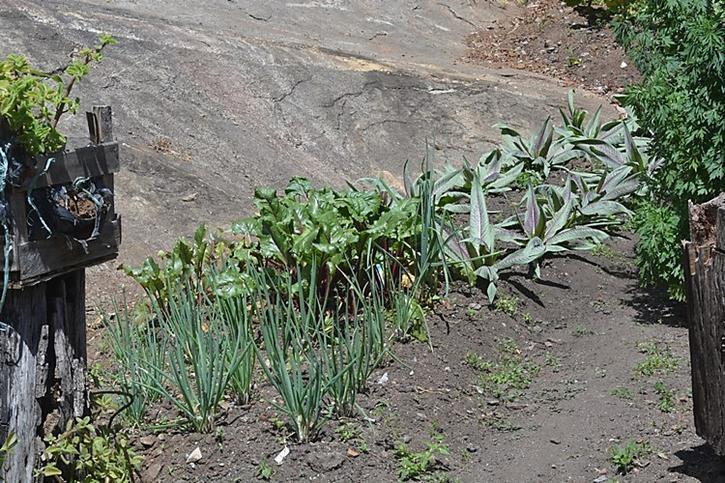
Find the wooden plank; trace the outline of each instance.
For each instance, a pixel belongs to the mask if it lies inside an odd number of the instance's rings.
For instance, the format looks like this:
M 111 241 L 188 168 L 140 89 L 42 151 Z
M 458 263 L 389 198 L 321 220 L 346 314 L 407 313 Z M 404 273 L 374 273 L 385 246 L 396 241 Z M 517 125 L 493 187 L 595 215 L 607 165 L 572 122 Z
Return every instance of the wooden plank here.
M 85 375 L 86 359 L 85 306 L 85 276 L 83 271 L 75 271 L 48 282 L 18 290 L 11 290 L 0 317 L 10 328 L 0 333 L 0 357 L 4 357 L 0 369 L 0 441 L 11 431 L 18 436 L 18 445 L 9 454 L 5 477 L 6 482 L 32 482 L 34 469 L 38 456 L 43 450 L 43 443 L 39 435 L 48 434 L 63 428 L 69 419 L 85 415 L 89 409 Z
M 19 274 L 13 274 L 12 287 L 20 287 L 46 280 L 66 271 L 74 270 L 79 267 L 88 266 L 112 259 L 117 256 L 121 238 L 121 225 L 120 216 L 105 222 L 98 239 L 87 242 L 87 253 L 78 242 L 55 236 L 46 240 L 27 242 L 16 247 L 21 265 Z
M 690 225 L 692 241 L 684 243 L 684 260 L 687 293 L 694 418 L 697 434 L 708 442 L 716 454 L 725 456 L 725 251 L 720 250 L 718 245 L 725 237 L 725 194 L 707 203 L 690 206 Z
M 89 135 L 91 143 L 95 144 L 99 144 L 113 141 L 112 118 L 112 111 L 110 106 L 102 106 L 98 105 L 92 107 L 92 112 L 88 112 L 86 113 L 89 130 Z
M 6 468 L 5 481 L 12 482 L 33 482 L 32 474 L 41 443 L 37 430 L 41 423 L 42 412 L 38 393 L 42 393 L 37 383 L 47 384 L 45 357 L 47 353 L 49 328 L 46 319 L 45 287 L 41 285 L 20 291 L 10 290 L 0 319 L 10 327 L 0 334 L 0 355 L 3 359 L 0 369 L 0 383 L 3 387 L 0 398 L 0 440 L 4 441 L 6 434 L 11 431 L 17 435 L 18 444 L 9 455 Z
M 119 150 L 118 143 L 111 142 L 94 146 L 88 146 L 46 157 L 38 158 L 35 167 L 24 180 L 20 189 L 26 191 L 30 188 L 34 175 L 45 168 L 47 161 L 50 157 L 55 157 L 55 161 L 51 165 L 47 173 L 40 175 L 34 182 L 34 188 L 38 188 L 67 183 L 71 183 L 78 178 L 89 177 L 95 177 L 120 171 Z

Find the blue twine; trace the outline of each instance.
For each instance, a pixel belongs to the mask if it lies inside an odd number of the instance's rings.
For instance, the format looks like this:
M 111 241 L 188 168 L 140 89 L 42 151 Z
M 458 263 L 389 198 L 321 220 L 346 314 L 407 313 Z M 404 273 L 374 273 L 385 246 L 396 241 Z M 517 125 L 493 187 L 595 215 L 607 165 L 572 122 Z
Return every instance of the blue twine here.
M 13 249 L 12 237 L 10 231 L 7 201 L 5 197 L 5 190 L 9 164 L 7 154 L 10 148 L 10 143 L 7 143 L 4 148 L 0 145 L 0 205 L 2 209 L 0 212 L 0 223 L 2 226 L 4 234 L 4 267 L 2 292 L 0 296 L 0 313 L 5 304 L 9 283 L 11 256 Z M 7 324 L 0 322 L 0 332 L 7 332 L 10 328 Z

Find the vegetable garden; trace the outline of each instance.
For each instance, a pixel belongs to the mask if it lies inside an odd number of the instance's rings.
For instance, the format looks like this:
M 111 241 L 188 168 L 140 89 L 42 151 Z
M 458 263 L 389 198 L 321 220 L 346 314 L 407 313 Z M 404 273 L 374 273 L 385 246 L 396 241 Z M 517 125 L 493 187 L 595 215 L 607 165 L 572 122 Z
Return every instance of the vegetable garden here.
M 162 446 L 158 434 L 200 434 L 223 447 L 230 416 L 267 414 L 277 458 L 255 462 L 255 478 L 269 480 L 294 447 L 309 447 L 337 435 L 352 459 L 368 450 L 359 427 L 385 424 L 384 405 L 374 402 L 378 389 L 388 383 L 389 367 L 407 367 L 403 359 L 412 349 L 435 353 L 440 328 L 452 294 L 481 293 L 480 304 L 467 306 L 472 319 L 484 305 L 542 330 L 529 312 L 521 314 L 511 279 L 525 279 L 528 287 L 547 286 L 554 261 L 603 254 L 609 243 L 647 225 L 645 209 L 663 196 L 662 170 L 670 170 L 660 157 L 667 151 L 653 134 L 653 119 L 640 120 L 631 108 L 621 119 L 607 120 L 601 108 L 592 114 L 578 107 L 572 90 L 556 118 L 548 118 L 528 138 L 507 125 L 500 125 L 501 143 L 475 160 L 440 166 L 431 147 L 420 165 L 406 163 L 401 191 L 379 177 L 349 181 L 347 188 L 316 186 L 303 177 L 293 177 L 283 189 L 257 187 L 254 196 L 255 213 L 223 230 L 200 226 L 190 239 L 179 239 L 170 249 L 122 270 L 142 288 L 143 297 L 129 301 L 120 296 L 101 315 L 106 365 L 89 373 L 99 388 L 90 392 L 92 413 L 68 419 L 64 428 L 47 433 L 34 477 L 57 481 L 138 481 L 142 466 L 141 449 Z M 0 66 L 0 153 L 3 194 L 20 179 L 17 172 L 27 159 L 49 159 L 39 176 L 48 174 L 53 153 L 65 148 L 65 137 L 58 129 L 59 119 L 80 106 L 70 92 L 115 40 L 103 34 L 97 46 L 80 51 L 71 63 L 53 72 L 41 72 L 19 56 L 9 56 Z M 112 212 L 112 188 L 92 177 L 78 178 L 58 189 L 28 189 L 29 224 L 38 239 L 62 234 L 85 248 L 99 236 L 107 214 Z M 473 353 L 459 355 L 464 366 L 478 377 L 474 388 L 486 406 L 514 405 L 541 370 L 504 331 L 496 340 L 498 359 L 488 361 Z M 445 461 L 451 450 L 434 422 L 421 451 L 401 434 L 389 445 L 396 462 L 396 479 L 449 481 Z M 629 441 L 611 452 L 618 470 L 628 474 L 650 451 L 646 444 Z M 667 351 L 648 346 L 641 351 L 651 360 L 649 376 L 678 368 L 678 362 Z M 83 231 L 65 232 L 49 206 L 61 205 L 77 219 L 87 209 Z M 4 214 L 5 249 L 4 292 L 10 287 L 13 218 Z M 484 412 L 485 424 L 505 432 L 516 428 L 494 411 Z M 676 403 L 662 381 L 654 385 L 663 414 Z M 0 468 L 18 443 L 11 428 L 0 451 Z M 312 458 L 311 465 L 319 475 L 341 466 Z M 640 107 L 648 100 L 637 89 L 630 93 L 631 104 Z M 545 367 L 555 372 L 558 362 L 547 349 Z M 184 463 L 194 466 L 203 456 L 189 452 Z M 133 440 L 146 433 L 155 434 L 150 444 Z M 0 209 L 9 213 L 8 200 L 2 198 Z M 465 455 L 479 451 L 471 442 Z

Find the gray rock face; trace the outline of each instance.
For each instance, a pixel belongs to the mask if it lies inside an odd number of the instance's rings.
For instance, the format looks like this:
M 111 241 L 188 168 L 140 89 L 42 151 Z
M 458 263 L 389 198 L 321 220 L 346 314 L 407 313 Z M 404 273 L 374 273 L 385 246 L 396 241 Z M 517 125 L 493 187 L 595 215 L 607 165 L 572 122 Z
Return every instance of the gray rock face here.
M 113 105 L 116 135 L 122 146 L 122 170 L 117 181 L 117 204 L 124 218 L 123 262 L 137 263 L 145 256 L 168 246 L 178 236 L 190 234 L 198 223 L 220 227 L 252 210 L 251 194 L 257 184 L 281 186 L 293 175 L 309 176 L 314 182 L 342 185 L 344 181 L 387 172 L 398 177 L 404 162 L 422 160 L 428 142 L 436 163 L 460 163 L 464 157 L 474 160 L 499 137 L 493 124 L 505 121 L 527 132 L 565 101 L 566 89 L 557 81 L 520 72 L 489 70 L 457 61 L 465 51 L 465 35 L 506 14 L 499 7 L 483 2 L 308 0 L 291 1 L 225 0 L 4 0 L 0 5 L 0 54 L 22 52 L 44 67 L 55 68 L 76 45 L 92 43 L 98 32 L 109 32 L 120 40 L 75 92 L 83 99 L 82 111 L 92 104 Z M 63 127 L 82 144 L 86 123 L 82 115 L 66 120 Z M 582 106 L 590 109 L 606 100 L 581 94 Z M 112 269 L 97 268 L 90 276 L 108 276 Z

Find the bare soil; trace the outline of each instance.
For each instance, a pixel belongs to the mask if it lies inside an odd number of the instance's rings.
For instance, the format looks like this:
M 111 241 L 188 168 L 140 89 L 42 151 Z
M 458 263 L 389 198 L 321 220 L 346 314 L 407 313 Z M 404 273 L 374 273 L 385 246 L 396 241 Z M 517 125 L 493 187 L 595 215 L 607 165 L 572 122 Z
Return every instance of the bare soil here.
M 620 92 L 625 86 L 639 79 L 639 73 L 620 46 L 616 42 L 611 28 L 607 23 L 607 13 L 604 8 L 592 7 L 572 8 L 557 0 L 535 0 L 516 10 L 517 14 L 510 15 L 502 20 L 495 19 L 483 29 L 469 36 L 467 40 L 469 47 L 465 60 L 495 67 L 507 67 L 542 74 L 561 79 L 573 86 L 582 86 L 601 94 Z
M 638 288 L 632 256 L 632 239 L 614 239 L 605 255 L 560 258 L 549 261 L 542 270 L 543 281 L 536 283 L 517 273 L 502 283 L 501 296 L 513 301 L 516 311 L 512 316 L 488 306 L 481 290 L 457 284 L 434 312 L 428 314 L 433 349 L 420 342 L 396 345 L 394 360 L 372 377 L 369 393 L 360 398 L 369 420 L 360 417 L 350 422 L 360 431 L 359 437 L 347 442 L 336 430 L 340 423 L 329 423 L 316 442 L 298 445 L 276 422 L 283 419 L 266 400 L 274 396 L 264 383 L 258 389 L 262 400 L 241 408 L 230 403 L 218 434 L 202 435 L 168 431 L 135 440 L 137 447 L 145 453 L 144 481 L 253 481 L 261 461 L 273 467 L 272 481 L 396 481 L 399 465 L 394 448 L 401 441 L 420 452 L 434 431 L 441 433 L 451 452 L 436 465 L 437 475 L 465 482 L 575 481 L 725 481 L 725 467 L 705 449 L 693 429 L 687 333 L 681 308 L 667 303 L 656 294 Z M 495 363 L 506 338 L 515 342 L 522 363 L 540 368 L 530 387 L 512 398 L 496 397 L 480 379 L 481 374 L 463 361 L 472 354 Z M 610 459 L 610 448 L 630 440 L 648 444 L 651 450 L 627 476 L 618 475 Z M 644 342 L 672 351 L 678 367 L 644 376 L 636 367 L 648 357 L 640 349 Z M 660 380 L 673 394 L 672 412 L 662 412 L 654 386 Z M 199 463 L 187 464 L 185 458 L 198 446 L 203 456 Z M 280 466 L 272 460 L 285 446 L 291 451 Z

